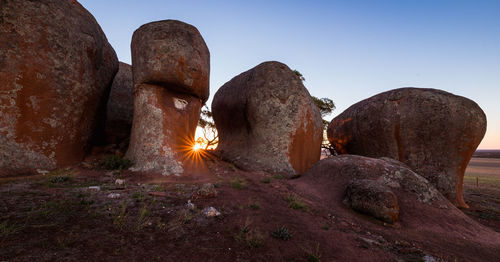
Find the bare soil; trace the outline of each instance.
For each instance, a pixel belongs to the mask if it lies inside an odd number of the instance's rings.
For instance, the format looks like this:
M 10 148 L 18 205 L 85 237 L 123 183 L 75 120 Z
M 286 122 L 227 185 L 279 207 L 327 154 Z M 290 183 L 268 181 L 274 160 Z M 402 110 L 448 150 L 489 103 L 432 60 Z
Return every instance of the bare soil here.
M 71 168 L 36 176 L 0 178 L 0 261 L 266 261 L 423 261 L 431 256 L 437 261 L 495 261 L 500 253 L 500 247 L 486 245 L 469 237 L 466 232 L 452 233 L 453 225 L 444 228 L 436 227 L 433 235 L 417 234 L 418 228 L 405 230 L 405 224 L 390 226 L 343 208 L 335 209 L 321 195 L 305 194 L 296 189 L 302 178 L 288 180 L 270 173 L 244 171 L 211 155 L 206 155 L 203 162 L 204 170 L 203 174 L 193 172 L 184 177 L 168 177 L 147 173 L 136 173 L 126 170 L 107 171 L 100 168 L 98 157 Z M 475 187 L 466 180 L 465 197 L 471 208 L 465 212 L 484 225 L 499 231 L 498 214 L 490 210 L 500 206 L 500 192 L 497 188 Z M 204 216 L 203 209 L 207 207 L 213 207 L 222 214 L 214 217 Z M 199 191 L 203 183 L 212 183 L 217 194 Z M 125 180 L 124 186 L 115 184 L 117 179 Z M 194 204 L 194 208 L 188 208 L 188 201 Z

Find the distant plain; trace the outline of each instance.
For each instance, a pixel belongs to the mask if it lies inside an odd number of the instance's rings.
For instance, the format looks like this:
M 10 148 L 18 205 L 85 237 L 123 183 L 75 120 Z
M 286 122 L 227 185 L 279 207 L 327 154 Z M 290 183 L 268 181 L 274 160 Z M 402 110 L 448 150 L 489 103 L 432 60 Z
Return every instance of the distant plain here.
M 492 228 L 500 233 L 500 150 L 477 150 L 467 168 L 464 177 L 464 197 L 470 208 L 463 211 L 481 223 Z

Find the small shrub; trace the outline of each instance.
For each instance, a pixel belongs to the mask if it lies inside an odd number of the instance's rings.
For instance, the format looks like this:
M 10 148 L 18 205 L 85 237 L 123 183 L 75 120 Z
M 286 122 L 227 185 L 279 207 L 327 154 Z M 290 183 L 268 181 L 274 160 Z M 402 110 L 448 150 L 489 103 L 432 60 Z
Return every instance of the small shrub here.
M 241 243 L 246 245 L 251 248 L 256 248 L 260 247 L 263 243 L 264 239 L 264 237 L 260 232 L 259 230 L 250 228 L 250 226 L 252 222 L 247 218 L 243 226 L 241 226 L 240 230 L 236 236 L 235 237 L 236 240 Z
M 315 248 L 304 248 L 306 259 L 311 262 L 320 262 L 321 260 L 320 246 L 318 242 Z
M 269 184 L 271 182 L 271 178 L 267 177 L 263 178 L 260 180 L 260 181 L 265 184 Z
M 145 200 L 146 197 L 144 193 L 142 192 L 136 192 L 132 194 L 132 198 L 136 199 L 139 202 L 143 202 L 141 201 Z
M 51 178 L 50 181 L 52 183 L 63 183 L 71 180 L 71 175 L 69 174 L 62 176 L 56 176 Z
M 307 205 L 299 200 L 297 196 L 292 194 L 289 195 L 285 197 L 285 199 L 288 203 L 290 205 L 287 205 L 291 208 L 296 210 L 307 211 Z
M 282 227 L 278 227 L 273 231 L 271 232 L 271 236 L 278 239 L 285 240 L 285 241 L 291 239 L 292 235 L 289 231 L 285 226 L 280 226 Z
M 118 230 L 123 230 L 125 223 L 129 215 L 129 214 L 128 210 L 127 212 L 128 202 L 124 202 L 121 207 L 120 211 L 119 212 L 115 214 L 115 216 L 113 220 L 113 224 L 117 227 Z
M 9 221 L 5 221 L 1 223 L 0 224 L 0 238 L 5 238 L 10 235 L 16 233 L 20 229 L 17 225 L 13 223 L 9 223 Z
M 131 165 L 131 161 L 125 158 L 122 158 L 118 156 L 114 155 L 108 155 L 101 161 L 100 165 L 103 169 L 108 170 L 121 170 L 127 168 Z
M 248 203 L 248 207 L 251 209 L 257 210 L 260 209 L 260 205 L 259 201 L 252 198 L 249 198 Z
M 149 206 L 145 204 L 139 211 L 139 216 L 136 229 L 138 231 L 142 230 L 149 222 L 150 211 L 149 210 Z
M 245 180 L 240 178 L 235 178 L 230 181 L 230 186 L 236 189 L 240 190 L 246 187 L 247 184 Z
M 258 203 L 253 203 L 249 204 L 249 207 L 252 209 L 256 210 L 260 209 L 260 207 Z
M 273 178 L 278 180 L 283 179 L 284 179 L 284 176 L 279 174 L 277 174 L 273 176 Z

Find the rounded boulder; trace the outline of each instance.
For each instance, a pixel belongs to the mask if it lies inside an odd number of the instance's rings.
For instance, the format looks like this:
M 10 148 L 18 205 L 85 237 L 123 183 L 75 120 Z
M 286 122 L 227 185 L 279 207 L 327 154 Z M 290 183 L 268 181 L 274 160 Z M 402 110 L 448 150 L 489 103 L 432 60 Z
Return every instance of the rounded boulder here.
M 124 139 L 130 135 L 131 128 L 133 120 L 134 104 L 134 89 L 131 65 L 121 62 L 120 62 L 118 71 L 114 78 L 111 88 L 107 105 L 106 124 L 106 132 L 108 136 L 114 138 L 111 140 L 120 139 Z
M 459 206 L 466 207 L 462 194 L 463 176 L 471 157 L 485 134 L 486 128 L 486 116 L 479 106 L 472 100 L 443 91 L 434 89 L 406 88 L 401 88 L 382 93 L 357 103 L 350 107 L 331 121 L 327 130 L 328 138 L 337 151 L 342 154 L 354 154 L 372 157 L 389 157 L 400 161 L 408 165 L 411 169 L 428 179 L 442 193 Z
M 205 42 L 197 29 L 193 26 L 183 22 L 175 20 L 164 20 L 146 24 L 142 26 L 134 32 L 131 45 L 133 66 L 134 83 L 166 86 L 170 89 L 182 93 L 186 93 L 198 97 L 204 102 L 208 99 L 209 95 L 210 54 Z
M 217 149 L 222 158 L 232 161 L 238 166 L 247 169 L 282 173 L 289 176 L 305 173 L 309 167 L 320 159 L 320 150 L 322 139 L 322 120 L 320 114 L 309 93 L 295 73 L 284 64 L 272 61 L 263 63 L 235 77 L 221 87 L 215 95 L 212 104 L 213 117 L 219 133 L 219 143 Z
M 92 15 L 76 1 L 42 0 L 38 1 L 16 0 L 2 0 L 0 6 L 0 175 L 30 174 L 38 169 L 51 169 L 61 166 L 73 164 L 82 160 L 98 130 L 103 131 L 106 102 L 110 86 L 118 67 L 118 61 L 114 51 L 100 27 Z

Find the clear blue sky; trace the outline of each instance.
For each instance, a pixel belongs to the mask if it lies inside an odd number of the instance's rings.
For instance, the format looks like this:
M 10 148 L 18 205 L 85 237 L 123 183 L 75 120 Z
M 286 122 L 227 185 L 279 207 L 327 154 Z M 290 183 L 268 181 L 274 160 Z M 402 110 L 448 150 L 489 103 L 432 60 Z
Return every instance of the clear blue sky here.
M 305 85 L 313 96 L 332 98 L 338 107 L 332 117 L 340 113 L 354 103 L 381 92 L 396 88 L 409 86 L 440 89 L 475 100 L 485 112 L 488 118 L 488 130 L 480 149 L 500 149 L 500 0 L 401 0 L 287 1 L 256 0 L 250 1 L 172 0 L 81 0 L 82 5 L 92 13 L 103 29 L 121 61 L 130 63 L 130 42 L 133 31 L 143 24 L 154 21 L 168 19 L 177 19 L 196 26 L 203 36 L 211 52 L 211 97 L 228 80 L 264 61 L 275 60 L 285 63 L 291 68 L 299 70 L 306 78 Z

